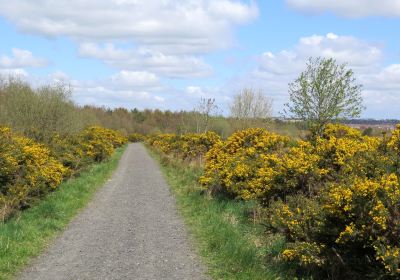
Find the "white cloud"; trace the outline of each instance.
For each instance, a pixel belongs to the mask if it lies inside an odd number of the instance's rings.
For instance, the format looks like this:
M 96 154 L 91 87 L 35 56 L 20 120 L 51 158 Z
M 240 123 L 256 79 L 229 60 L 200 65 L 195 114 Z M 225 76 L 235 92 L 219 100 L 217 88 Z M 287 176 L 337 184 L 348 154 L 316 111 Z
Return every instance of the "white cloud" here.
M 147 72 L 141 71 L 129 71 L 123 70 L 118 73 L 111 76 L 111 80 L 114 84 L 118 84 L 126 86 L 135 87 L 147 87 L 151 86 L 158 85 L 159 81 L 159 79 L 155 74 Z
M 18 26 L 22 31 L 50 36 L 66 36 L 82 40 L 131 40 L 140 45 L 145 45 L 163 53 L 202 53 L 225 47 L 232 42 L 232 26 L 249 22 L 258 16 L 258 8 L 254 1 L 247 3 L 231 0 L 221 0 L 217 1 L 209 0 L 139 0 L 135 1 L 117 0 L 93 0 L 89 1 L 69 0 L 54 1 L 50 0 L 40 0 L 36 1 L 24 0 L 11 2 L 7 0 L 0 0 L 0 14 Z
M 333 1 L 325 0 L 286 0 L 289 6 L 295 9 L 306 12 L 315 13 L 319 13 L 329 11 L 341 16 L 355 18 L 359 17 L 374 16 L 400 17 L 400 0 L 337 0 Z
M 359 78 L 363 75 L 379 70 L 379 66 L 382 59 L 382 50 L 378 45 L 364 41 L 352 36 L 343 36 L 332 33 L 324 35 L 314 35 L 300 38 L 297 44 L 291 48 L 274 53 L 267 51 L 257 57 L 258 66 L 252 73 L 241 79 L 231 81 L 236 87 L 247 86 L 252 86 L 256 88 L 263 88 L 267 94 L 271 95 L 274 99 L 279 111 L 288 100 L 287 92 L 288 90 L 288 83 L 293 81 L 305 67 L 307 61 L 309 57 L 330 57 L 334 58 L 340 63 L 348 63 L 350 68 L 354 70 Z
M 71 79 L 70 78 L 65 72 L 59 70 L 50 74 L 49 77 L 50 81 L 55 82 L 66 82 Z
M 231 82 L 232 86 L 239 88 L 245 86 L 251 86 L 264 89 L 266 93 L 274 98 L 274 103 L 279 111 L 283 108 L 283 104 L 288 101 L 288 83 L 294 81 L 297 77 L 305 68 L 308 57 L 331 57 L 336 59 L 340 63 L 348 63 L 349 67 L 354 70 L 358 82 L 363 84 L 363 95 L 367 109 L 365 113 L 366 116 L 388 117 L 393 116 L 400 117 L 397 106 L 400 102 L 400 64 L 395 64 L 384 66 L 383 61 L 382 47 L 373 43 L 364 41 L 352 36 L 343 36 L 330 33 L 323 36 L 317 35 L 300 38 L 297 44 L 289 49 L 274 53 L 266 51 L 257 58 L 258 67 L 241 79 L 233 79 Z
M 0 76 L 11 77 L 27 77 L 28 75 L 28 73 L 23 69 L 1 69 L 0 67 Z
M 219 18 L 226 18 L 226 19 L 236 23 L 245 23 L 252 19 L 258 15 L 258 10 L 254 2 L 249 6 L 242 3 L 236 1 L 236 2 L 228 0 L 219 0 L 217 1 L 211 1 L 208 3 L 210 12 L 216 17 Z
M 217 105 L 217 114 L 221 114 L 228 112 L 228 106 L 231 101 L 231 97 L 229 96 L 233 93 L 230 90 L 229 86 L 206 87 L 195 85 L 188 86 L 180 93 L 185 102 L 180 103 L 188 110 L 192 110 L 199 105 L 201 98 L 207 98 L 205 99 L 211 98 L 215 100 L 215 105 Z
M 154 73 L 162 78 L 182 79 L 207 77 L 213 74 L 212 67 L 204 61 L 203 55 L 221 49 L 232 47 L 235 43 L 233 33 L 234 27 L 248 23 L 258 17 L 258 6 L 254 0 L 145 0 L 62 0 L 58 1 L 48 0 L 39 0 L 35 1 L 25 0 L 11 2 L 7 0 L 0 0 L 0 14 L 10 22 L 16 25 L 18 29 L 24 32 L 50 37 L 69 37 L 79 44 L 79 55 L 100 60 L 119 71 L 146 72 Z
M 382 118 L 394 118 L 392 117 L 400 118 L 398 104 L 400 104 L 400 64 L 391 64 L 375 72 L 373 71 L 365 75 L 361 76 L 361 81 L 364 86 L 364 97 L 368 112 L 372 115 L 378 115 Z
M 43 67 L 47 65 L 47 63 L 45 59 L 34 57 L 31 51 L 16 48 L 12 48 L 11 53 L 12 51 L 12 56 L 2 55 L 0 58 L 0 68 L 7 69 L 17 69 L 29 67 Z
M 90 80 L 78 80 L 70 78 L 68 75 L 60 71 L 57 71 L 48 76 L 48 79 L 39 79 L 33 83 L 38 86 L 52 82 L 57 82 L 57 77 L 64 78 L 62 81 L 72 86 L 73 90 L 73 100 L 82 105 L 86 104 L 114 108 L 119 107 L 132 108 L 136 107 L 141 108 L 154 108 L 158 106 L 162 106 L 165 100 L 164 93 L 168 88 L 161 84 L 158 76 L 152 73 L 141 71 L 132 71 L 122 70 L 104 79 Z M 34 77 L 30 77 L 30 81 L 34 80 Z
M 29 74 L 23 70 L 17 70 L 11 71 L 0 69 L 0 74 L 15 76 L 17 74 L 22 80 L 26 81 L 35 88 L 50 84 L 61 83 L 72 87 L 72 97 L 74 101 L 81 105 L 90 104 L 88 105 L 104 106 L 112 108 L 118 107 L 135 108 L 133 107 L 148 108 L 155 108 L 166 101 L 166 96 L 164 96 L 168 89 L 165 85 L 161 84 L 159 78 L 155 74 L 146 72 L 135 72 L 123 70 L 107 77 L 102 79 L 91 80 L 75 79 L 70 76 L 65 72 L 58 70 L 47 75 L 43 75 Z
M 376 87 L 385 88 L 394 88 L 398 90 L 400 90 L 400 64 L 393 64 L 389 66 L 384 68 L 380 73 L 375 76 L 375 80 L 372 80 L 372 81 Z M 400 96 L 400 91 L 399 94 Z
M 209 95 L 205 92 L 204 91 L 201 87 L 197 86 L 189 86 L 187 87 L 186 88 L 186 93 L 191 97 L 200 98 L 204 98 Z
M 146 104 L 154 102 L 154 98 L 152 98 L 151 94 L 146 91 L 124 90 L 117 90 L 98 85 L 90 87 L 85 85 L 79 86 L 76 85 L 73 95 L 75 101 L 79 104 L 87 104 L 99 106 L 104 106 L 113 108 L 118 107 L 132 108 L 140 104 Z
M 260 65 L 259 71 L 277 74 L 282 74 L 297 73 L 303 69 L 306 60 L 310 57 L 333 57 L 341 63 L 349 63 L 352 68 L 362 71 L 369 69 L 380 62 L 382 57 L 382 51 L 379 46 L 361 40 L 352 36 L 341 36 L 331 33 L 329 33 L 324 36 L 316 35 L 300 38 L 299 42 L 290 50 L 284 50 L 274 54 L 270 52 L 265 52 L 259 57 Z
M 165 88 L 161 86 L 157 87 L 149 86 L 133 86 L 128 84 L 116 83 L 113 79 L 114 75 L 107 79 L 92 81 L 71 80 L 70 82 L 74 89 L 73 94 L 73 98 L 77 103 L 82 105 L 87 104 L 92 105 L 109 107 L 111 108 L 122 107 L 130 109 L 137 108 L 153 108 L 162 107 L 165 100 L 164 92 Z
M 166 99 L 160 96 L 154 96 L 154 100 L 158 102 L 164 102 L 165 100 Z
M 84 43 L 80 45 L 79 51 L 79 55 L 83 57 L 89 57 L 99 59 L 103 61 L 108 65 L 118 69 L 123 69 L 137 71 L 148 71 L 156 73 L 168 78 L 197 78 L 209 76 L 212 72 L 212 68 L 200 58 L 192 55 L 166 55 L 160 52 L 152 51 L 144 48 L 132 50 L 133 49 L 119 49 L 110 43 L 104 45 L 100 45 L 92 43 Z

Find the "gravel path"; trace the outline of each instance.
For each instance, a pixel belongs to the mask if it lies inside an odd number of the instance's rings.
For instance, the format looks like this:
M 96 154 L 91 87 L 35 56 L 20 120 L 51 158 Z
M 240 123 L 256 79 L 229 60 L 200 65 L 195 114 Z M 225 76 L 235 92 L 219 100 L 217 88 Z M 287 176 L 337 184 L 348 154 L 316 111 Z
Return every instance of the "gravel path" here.
M 97 193 L 86 209 L 71 222 L 67 229 L 42 256 L 38 258 L 21 274 L 21 279 L 57 280 L 62 279 L 130 279 L 134 280 L 151 279 L 207 279 L 204 275 L 204 270 L 189 243 L 183 222 L 176 212 L 175 202 L 157 164 L 150 158 L 142 144 L 130 144 L 122 157 L 118 167 L 113 176 Z

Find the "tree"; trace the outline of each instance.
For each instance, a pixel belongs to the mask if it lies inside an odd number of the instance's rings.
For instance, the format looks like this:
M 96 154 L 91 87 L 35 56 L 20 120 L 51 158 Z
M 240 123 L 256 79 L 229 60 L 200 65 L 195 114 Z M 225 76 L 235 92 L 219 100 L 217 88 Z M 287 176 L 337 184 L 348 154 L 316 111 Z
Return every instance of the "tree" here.
M 289 88 L 290 102 L 285 105 L 284 115 L 287 117 L 299 119 L 305 122 L 307 126 L 311 131 L 313 135 L 321 135 L 326 124 L 333 121 L 359 117 L 363 109 L 361 91 L 362 86 L 356 82 L 353 71 L 347 68 L 346 64 L 338 64 L 333 58 L 310 58 L 307 64 L 307 69 L 293 82 L 289 84 Z
M 262 90 L 256 91 L 250 88 L 244 88 L 233 97 L 233 101 L 230 106 L 230 113 L 232 117 L 239 121 L 241 128 L 249 127 L 260 122 L 264 122 L 272 117 L 272 99 L 264 94 Z
M 213 98 L 201 98 L 199 103 L 197 107 L 194 110 L 196 118 L 196 131 L 197 133 L 204 132 L 204 133 L 208 131 L 210 123 L 211 116 L 217 114 L 218 108 L 218 107 L 215 103 L 215 99 Z
M 53 139 L 54 134 L 65 135 L 76 133 L 82 130 L 87 124 L 92 123 L 92 119 L 82 112 L 78 107 L 71 99 L 72 89 L 70 86 L 62 84 L 45 85 L 38 88 L 34 88 L 19 78 L 9 77 L 8 79 L 0 78 L 0 123 L 13 128 L 14 130 L 38 141 L 48 143 Z

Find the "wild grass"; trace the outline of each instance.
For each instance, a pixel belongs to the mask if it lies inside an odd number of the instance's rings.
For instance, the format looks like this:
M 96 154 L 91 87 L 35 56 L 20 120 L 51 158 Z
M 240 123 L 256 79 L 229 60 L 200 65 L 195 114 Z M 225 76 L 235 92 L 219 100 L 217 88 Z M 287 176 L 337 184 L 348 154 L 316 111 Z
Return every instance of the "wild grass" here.
M 12 279 L 22 268 L 28 264 L 32 258 L 40 254 L 67 225 L 72 218 L 88 203 L 93 196 L 96 190 L 109 178 L 113 171 L 117 166 L 119 160 L 125 148 L 118 148 L 110 159 L 102 163 L 93 165 L 86 171 L 82 172 L 80 176 L 63 183 L 53 192 L 32 207 L 19 213 L 14 217 L 4 223 L 0 223 L 0 279 Z
M 285 268 L 271 261 L 267 258 L 276 255 L 284 244 L 282 239 L 276 236 L 266 237 L 262 226 L 259 222 L 253 223 L 252 214 L 255 205 L 251 203 L 213 198 L 203 193 L 198 185 L 197 180 L 201 172 L 199 167 L 188 166 L 155 153 L 151 152 L 154 157 L 160 161 L 163 172 L 176 198 L 179 211 L 183 216 L 196 245 L 199 253 L 207 267 L 208 273 L 213 279 L 229 279 L 246 280 L 269 279 L 285 279 L 281 273 Z

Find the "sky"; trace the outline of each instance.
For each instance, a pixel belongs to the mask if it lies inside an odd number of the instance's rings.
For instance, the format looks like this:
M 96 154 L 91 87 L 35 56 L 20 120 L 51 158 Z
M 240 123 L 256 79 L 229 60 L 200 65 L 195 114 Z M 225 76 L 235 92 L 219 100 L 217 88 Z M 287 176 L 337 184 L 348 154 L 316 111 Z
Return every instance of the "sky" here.
M 273 99 L 274 115 L 278 116 L 288 101 L 288 83 L 294 81 L 305 68 L 308 57 L 331 57 L 353 69 L 358 83 L 363 85 L 362 93 L 365 107 L 362 117 L 383 119 L 400 117 L 400 0 L 266 0 L 262 1 L 216 0 L 29 0 L 0 0 L 0 76 L 16 75 L 36 86 L 60 82 L 71 85 L 73 89 L 73 99 L 76 103 L 110 107 L 143 108 L 178 110 L 192 110 L 202 98 L 214 98 L 221 111 L 226 114 L 233 96 L 245 87 L 260 90 Z

